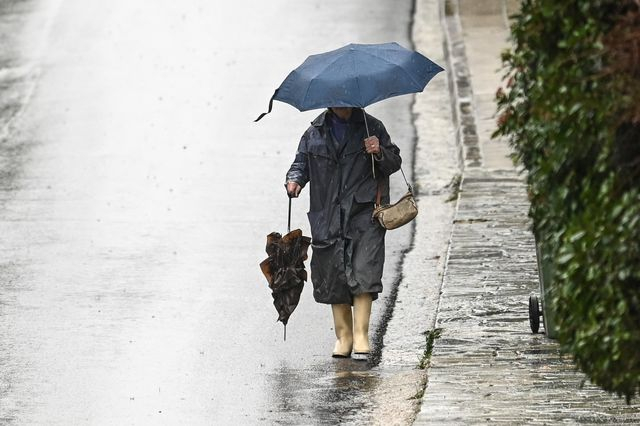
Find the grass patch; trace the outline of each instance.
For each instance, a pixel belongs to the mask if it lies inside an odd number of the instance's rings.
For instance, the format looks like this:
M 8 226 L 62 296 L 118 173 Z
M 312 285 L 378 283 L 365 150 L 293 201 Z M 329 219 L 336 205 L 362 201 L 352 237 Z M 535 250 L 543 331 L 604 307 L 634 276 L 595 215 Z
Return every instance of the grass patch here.
M 458 174 L 454 175 L 450 182 L 447 186 L 450 190 L 450 195 L 446 202 L 451 202 L 457 200 L 460 191 L 462 178 L 462 175 L 458 173 Z
M 410 398 L 408 399 L 413 400 L 420 400 L 423 398 L 425 391 L 425 389 L 427 388 L 423 387 L 416 392 L 417 393 Z
M 454 15 L 456 11 L 455 8 L 455 6 L 453 5 L 451 0 L 446 0 L 444 4 L 445 8 L 445 16 L 449 17 Z
M 426 369 L 429 365 L 434 346 L 435 340 L 441 336 L 442 330 L 441 328 L 436 328 L 432 330 L 429 330 L 424 333 L 426 337 L 426 345 L 422 356 L 419 361 L 418 366 L 419 369 Z

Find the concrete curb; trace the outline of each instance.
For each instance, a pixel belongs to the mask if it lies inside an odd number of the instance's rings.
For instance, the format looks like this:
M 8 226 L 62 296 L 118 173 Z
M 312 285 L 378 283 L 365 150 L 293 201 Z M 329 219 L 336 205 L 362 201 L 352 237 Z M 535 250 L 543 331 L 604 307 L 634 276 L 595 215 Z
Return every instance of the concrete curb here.
M 456 139 L 459 149 L 459 161 L 462 169 L 469 167 L 478 167 L 482 165 L 482 158 L 475 120 L 475 114 L 473 100 L 473 92 L 470 73 L 458 10 L 459 6 L 457 0 L 440 0 L 440 11 L 445 43 L 445 50 L 447 61 L 447 71 L 449 77 L 454 125 L 456 129 Z

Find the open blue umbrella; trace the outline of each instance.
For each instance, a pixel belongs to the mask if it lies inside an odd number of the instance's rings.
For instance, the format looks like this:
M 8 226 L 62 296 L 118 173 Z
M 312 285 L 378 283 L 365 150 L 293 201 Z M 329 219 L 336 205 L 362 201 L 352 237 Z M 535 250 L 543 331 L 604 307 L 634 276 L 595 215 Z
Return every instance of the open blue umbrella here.
M 292 71 L 275 91 L 269 103 L 268 112 L 260 115 L 255 121 L 259 120 L 272 110 L 273 100 L 287 103 L 302 111 L 327 107 L 357 107 L 362 108 L 384 99 L 404 94 L 421 92 L 432 78 L 444 69 L 421 54 L 407 49 L 394 42 L 381 44 L 350 44 L 336 50 L 308 57 L 301 65 Z

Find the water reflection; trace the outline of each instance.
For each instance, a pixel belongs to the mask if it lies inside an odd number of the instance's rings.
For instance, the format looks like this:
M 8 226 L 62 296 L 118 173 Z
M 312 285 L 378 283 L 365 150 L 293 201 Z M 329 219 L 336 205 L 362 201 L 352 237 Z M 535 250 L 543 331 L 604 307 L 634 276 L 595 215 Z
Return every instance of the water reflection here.
M 284 360 L 278 369 L 267 377 L 271 406 L 268 411 L 274 417 L 269 421 L 281 424 L 331 424 L 355 422 L 366 422 L 373 407 L 371 397 L 380 383 L 380 375 L 365 363 L 346 359 L 331 360 L 322 364 L 310 365 L 308 369 L 294 369 Z

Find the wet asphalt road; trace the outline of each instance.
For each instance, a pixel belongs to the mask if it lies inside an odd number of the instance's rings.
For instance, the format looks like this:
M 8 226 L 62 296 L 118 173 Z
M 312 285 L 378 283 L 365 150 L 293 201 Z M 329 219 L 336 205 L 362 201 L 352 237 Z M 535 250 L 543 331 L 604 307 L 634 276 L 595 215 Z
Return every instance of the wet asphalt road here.
M 273 112 L 257 125 L 251 121 L 267 107 L 267 101 L 280 81 L 309 54 L 336 48 L 349 42 L 399 42 L 407 47 L 412 1 L 239 1 L 220 3 L 202 0 L 154 1 L 21 0 L 1 2 L 0 29 L 3 39 L 0 68 L 0 344 L 0 423 L 21 425 L 122 424 L 326 424 L 367 419 L 369 394 L 385 376 L 368 372 L 368 365 L 330 359 L 334 339 L 329 307 L 314 304 L 309 286 L 290 322 L 287 342 L 282 342 L 282 331 L 258 264 L 264 257 L 264 238 L 270 231 L 286 231 L 287 200 L 281 183 L 300 136 L 318 111 L 303 113 L 277 102 Z M 401 97 L 372 106 L 369 111 L 383 120 L 402 152 L 409 175 L 414 134 L 410 112 L 411 97 Z M 400 252 L 410 244 L 409 227 L 389 235 L 385 294 L 375 306 L 372 335 L 378 327 L 391 285 L 397 280 Z M 308 204 L 305 192 L 294 204 L 293 224 L 309 233 L 305 214 Z M 391 183 L 402 193 L 400 176 Z

